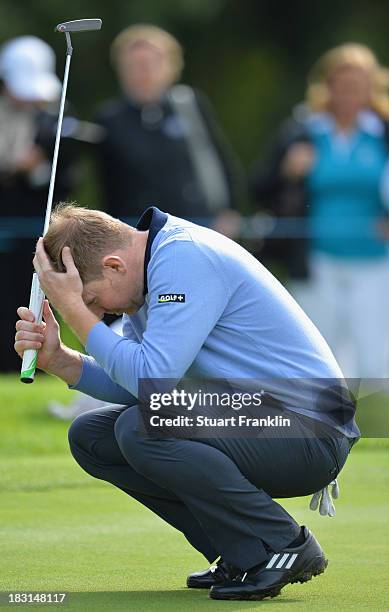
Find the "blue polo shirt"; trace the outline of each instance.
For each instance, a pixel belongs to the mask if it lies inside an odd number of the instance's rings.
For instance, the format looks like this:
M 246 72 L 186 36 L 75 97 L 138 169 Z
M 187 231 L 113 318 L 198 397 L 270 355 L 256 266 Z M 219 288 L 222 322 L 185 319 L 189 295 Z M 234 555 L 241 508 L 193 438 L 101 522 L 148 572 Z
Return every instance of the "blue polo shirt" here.
M 377 225 L 386 212 L 382 196 L 381 186 L 388 158 L 388 148 L 385 139 L 383 122 L 375 115 L 367 111 L 360 113 L 355 129 L 349 134 L 338 133 L 334 121 L 329 114 L 314 114 L 309 117 L 307 124 L 315 151 L 315 162 L 306 180 L 309 208 L 309 229 L 313 249 L 333 256 L 345 258 L 373 258 L 384 257 L 388 254 L 387 243 L 380 237 Z
M 132 405 L 137 402 L 139 379 L 179 379 L 186 377 L 234 379 L 281 380 L 344 379 L 328 346 L 314 325 L 286 290 L 264 266 L 238 244 L 216 232 L 164 213 L 153 207 L 144 212 L 137 229 L 149 229 L 149 239 L 146 247 L 145 270 L 145 303 L 135 315 L 123 317 L 123 337 L 118 336 L 102 322 L 96 323 L 88 335 L 86 349 L 90 356 L 83 356 L 82 374 L 75 388 L 108 402 Z M 282 399 L 290 409 L 321 419 L 320 409 L 311 415 L 312 407 L 302 406 L 301 398 L 285 390 Z M 350 423 L 342 432 L 348 435 L 360 434 Z

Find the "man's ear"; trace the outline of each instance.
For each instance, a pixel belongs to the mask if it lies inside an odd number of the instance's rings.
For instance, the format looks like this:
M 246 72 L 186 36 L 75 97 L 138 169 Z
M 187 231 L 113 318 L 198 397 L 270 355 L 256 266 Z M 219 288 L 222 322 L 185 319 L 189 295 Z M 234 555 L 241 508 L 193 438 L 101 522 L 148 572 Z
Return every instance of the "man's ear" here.
M 109 273 L 114 272 L 124 273 L 128 270 L 125 262 L 120 256 L 114 255 L 107 255 L 103 257 L 102 262 L 103 272 L 105 271 Z

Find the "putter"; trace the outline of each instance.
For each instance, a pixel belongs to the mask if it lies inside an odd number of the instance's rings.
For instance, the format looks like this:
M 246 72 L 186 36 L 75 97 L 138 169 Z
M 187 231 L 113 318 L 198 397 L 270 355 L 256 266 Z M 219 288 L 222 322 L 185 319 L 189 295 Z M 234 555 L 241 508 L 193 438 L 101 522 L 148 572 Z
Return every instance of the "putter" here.
M 102 25 L 101 19 L 83 19 L 64 22 L 56 26 L 55 31 L 65 34 L 67 47 L 66 54 L 66 59 L 60 104 L 58 121 L 55 142 L 49 187 L 43 233 L 43 237 L 47 232 L 50 221 L 59 148 L 66 95 L 67 86 L 71 59 L 73 51 L 70 34 L 72 32 L 80 32 L 85 31 L 100 30 Z M 36 322 L 40 323 L 42 319 L 42 314 L 44 294 L 40 286 L 37 274 L 33 273 L 30 296 L 29 309 L 33 312 Z M 31 383 L 34 381 L 38 352 L 37 350 L 32 349 L 24 351 L 21 370 L 20 378 L 23 383 Z

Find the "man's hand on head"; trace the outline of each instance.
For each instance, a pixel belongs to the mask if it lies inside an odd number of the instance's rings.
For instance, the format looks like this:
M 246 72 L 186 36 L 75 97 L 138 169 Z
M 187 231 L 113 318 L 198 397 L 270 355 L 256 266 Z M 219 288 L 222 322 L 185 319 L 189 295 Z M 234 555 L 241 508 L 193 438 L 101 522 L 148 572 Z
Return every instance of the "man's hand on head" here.
M 78 271 L 76 267 L 69 247 L 65 247 L 62 251 L 62 261 L 66 271 L 64 272 L 57 272 L 44 248 L 43 238 L 39 238 L 36 248 L 35 256 L 33 262 L 34 268 L 38 275 L 40 284 L 45 294 L 53 306 L 60 314 L 64 320 L 73 330 L 85 346 L 87 336 L 90 330 L 99 319 L 88 309 L 84 302 L 82 297 L 83 289 L 83 284 Z
M 43 239 L 40 237 L 37 243 L 35 256 L 33 262 L 34 267 L 38 275 L 41 287 L 52 304 L 61 314 L 69 309 L 76 308 L 80 306 L 82 299 L 83 284 L 77 269 L 74 263 L 69 247 L 64 247 L 62 254 L 62 259 L 66 272 L 57 272 L 54 268 L 52 263 L 44 247 Z

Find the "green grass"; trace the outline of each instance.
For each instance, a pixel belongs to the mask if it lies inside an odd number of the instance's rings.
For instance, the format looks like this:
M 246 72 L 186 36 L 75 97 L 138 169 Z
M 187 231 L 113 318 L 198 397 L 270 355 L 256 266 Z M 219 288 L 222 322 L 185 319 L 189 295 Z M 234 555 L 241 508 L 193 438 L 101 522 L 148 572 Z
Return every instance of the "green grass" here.
M 108 484 L 89 478 L 73 461 L 68 451 L 66 437 L 67 425 L 51 419 L 45 412 L 45 405 L 50 398 L 70 402 L 72 395 L 60 381 L 42 376 L 31 386 L 20 384 L 16 377 L 4 376 L 0 379 L 1 419 L 0 453 L 0 591 L 50 591 L 69 592 L 67 610 L 172 610 L 256 610 L 264 606 L 273 612 L 306 609 L 321 610 L 388 609 L 389 593 L 388 569 L 389 543 L 389 440 L 364 440 L 355 447 L 340 477 L 341 497 L 337 504 L 337 518 L 323 518 L 308 509 L 308 498 L 301 498 L 282 502 L 300 523 L 309 525 L 321 542 L 330 560 L 326 573 L 306 584 L 286 587 L 278 598 L 261 602 L 217 602 L 209 600 L 206 592 L 187 590 L 184 585 L 187 573 L 207 566 L 202 557 L 187 544 L 183 537 L 142 506 Z M 61 606 L 32 606 L 43 610 Z

